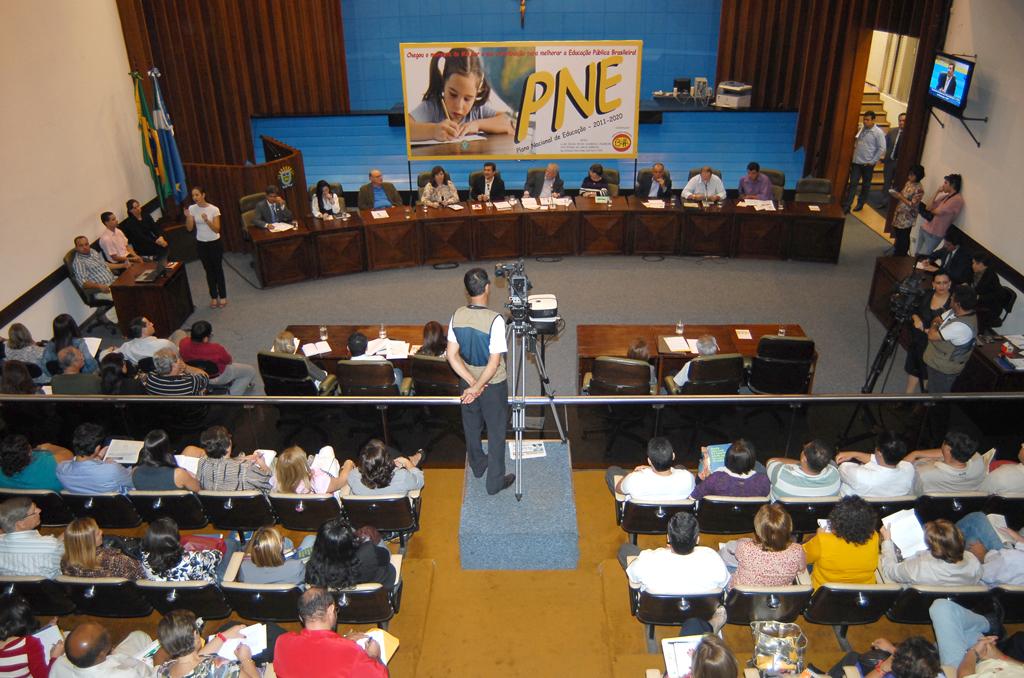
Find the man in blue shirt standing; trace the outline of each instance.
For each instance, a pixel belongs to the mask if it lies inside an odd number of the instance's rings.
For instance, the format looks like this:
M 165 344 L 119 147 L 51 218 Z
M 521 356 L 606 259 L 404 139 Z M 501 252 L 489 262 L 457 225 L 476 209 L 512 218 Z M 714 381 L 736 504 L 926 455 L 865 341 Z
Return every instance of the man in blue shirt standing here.
M 102 426 L 92 423 L 83 423 L 75 429 L 72 441 L 74 459 L 57 464 L 57 476 L 66 491 L 77 494 L 95 494 L 113 492 L 123 492 L 134 488 L 131 474 L 128 469 L 116 462 L 104 460 L 107 449 L 105 432 Z
M 369 175 L 370 182 L 361 187 L 358 194 L 358 206 L 359 210 L 374 209 L 385 209 L 403 204 L 403 200 L 393 184 L 384 181 L 382 172 L 377 168 L 370 170 Z
M 863 116 L 863 124 L 855 140 L 855 147 L 850 172 L 849 189 L 843 205 L 845 212 L 849 212 L 855 195 L 858 180 L 861 184 L 860 194 L 854 211 L 860 211 L 868 199 L 875 166 L 880 160 L 886 149 L 886 140 L 884 132 L 875 125 L 876 114 L 872 111 L 866 111 Z

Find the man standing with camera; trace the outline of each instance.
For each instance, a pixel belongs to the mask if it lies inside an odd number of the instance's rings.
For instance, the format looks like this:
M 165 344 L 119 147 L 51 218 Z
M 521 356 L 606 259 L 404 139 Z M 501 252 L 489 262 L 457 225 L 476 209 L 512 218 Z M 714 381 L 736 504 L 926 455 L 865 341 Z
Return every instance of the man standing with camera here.
M 468 462 L 475 477 L 480 478 L 486 473 L 486 490 L 493 495 L 511 486 L 515 480 L 515 474 L 505 474 L 505 452 L 508 415 L 508 393 L 504 354 L 508 352 L 504 317 L 488 308 L 490 285 L 486 270 L 474 267 L 465 274 L 464 282 L 470 303 L 456 310 L 449 323 L 447 357 L 452 368 L 460 378 L 463 422 Z M 488 446 L 487 455 L 482 450 L 482 431 L 485 425 L 487 430 Z

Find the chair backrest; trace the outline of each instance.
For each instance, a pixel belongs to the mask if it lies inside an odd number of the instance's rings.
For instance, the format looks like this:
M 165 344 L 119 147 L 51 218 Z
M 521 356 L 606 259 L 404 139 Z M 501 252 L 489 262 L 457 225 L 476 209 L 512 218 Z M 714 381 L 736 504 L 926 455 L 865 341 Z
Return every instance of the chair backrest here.
M 948 599 L 970 610 L 979 609 L 986 611 L 991 610 L 993 593 L 984 585 L 968 586 L 917 586 L 909 586 L 903 590 L 886 613 L 886 617 L 895 623 L 914 624 L 931 624 L 929 609 L 934 600 Z
M 441 396 L 456 396 L 461 395 L 462 390 L 459 385 L 459 378 L 445 358 L 436 356 L 412 355 L 411 360 L 410 375 L 412 379 L 414 392 L 418 395 Z
M 693 499 L 689 500 L 664 502 L 660 503 L 628 500 L 621 503 L 619 521 L 623 530 L 630 534 L 666 534 L 668 521 L 677 513 L 693 513 L 696 509 L 696 503 Z
M 315 532 L 326 522 L 339 516 L 342 508 L 334 495 L 278 493 L 271 493 L 268 498 L 281 526 L 290 530 Z
M 919 496 L 915 506 L 916 515 L 922 524 L 937 519 L 947 519 L 954 523 L 968 514 L 983 510 L 988 500 L 988 494 L 981 492 L 943 492 L 926 494 Z
M 782 170 L 762 168 L 760 172 L 768 177 L 773 185 L 773 186 L 782 187 L 784 188 L 785 184 L 785 174 Z
M 336 374 L 342 395 L 347 396 L 396 396 L 400 395 L 398 387 L 394 380 L 394 369 L 391 361 L 363 360 L 338 360 L 336 367 Z
M 699 174 L 701 170 L 701 167 L 690 168 L 688 175 L 688 180 Z M 722 175 L 721 170 L 716 168 L 712 168 L 712 173 L 722 179 Z
M 135 583 L 140 595 L 147 600 L 152 607 L 164 615 L 176 609 L 186 609 L 205 619 L 217 619 L 229 616 L 232 610 L 220 588 L 214 582 L 198 581 L 168 582 L 140 580 Z
M 815 590 L 803 613 L 805 619 L 811 623 L 834 625 L 859 625 L 875 623 L 890 608 L 900 594 L 900 586 L 893 584 L 871 584 L 861 585 L 826 583 Z
M 67 595 L 61 585 L 55 581 L 39 576 L 2 576 L 0 580 L 0 604 L 7 604 L 5 599 L 16 593 L 24 598 L 28 603 L 34 615 L 43 616 L 61 616 L 73 613 L 75 609 L 75 604 Z
M 721 355 L 699 356 L 691 360 L 688 375 L 688 380 L 680 389 L 681 394 L 722 395 L 737 394 L 744 380 L 744 370 L 743 357 L 739 354 L 719 354 Z
M 225 580 L 221 585 L 221 589 L 229 605 L 236 614 L 245 619 L 262 622 L 290 622 L 298 620 L 298 602 L 303 592 L 302 588 L 296 585 L 278 584 L 249 584 Z
M 261 201 L 266 199 L 266 194 L 262 192 L 242 196 L 239 200 L 239 212 L 241 216 L 241 225 L 243 233 L 247 233 L 247 228 L 253 224 L 256 216 L 256 207 Z
M 798 585 L 775 587 L 755 587 L 736 585 L 727 593 L 725 605 L 729 623 L 746 625 L 756 621 L 769 621 L 794 622 L 806 606 L 812 595 L 812 586 Z
M 697 514 L 698 523 L 702 532 L 710 534 L 742 534 L 754 532 L 753 522 L 755 514 L 765 504 L 769 502 L 769 497 L 737 497 L 708 495 L 698 501 Z
M 378 584 L 365 584 L 354 587 L 336 591 L 336 606 L 338 622 L 342 624 L 384 624 L 395 615 L 395 609 L 392 602 L 391 593 L 388 589 Z
M 641 183 L 644 178 L 652 175 L 653 167 L 649 167 L 638 170 L 634 191 L 638 190 Z M 670 181 L 672 176 L 666 167 L 664 173 L 665 177 Z
M 813 340 L 802 337 L 779 337 L 770 335 L 761 337 L 758 346 L 758 352 L 752 360 L 748 384 L 751 390 L 756 393 L 789 394 L 807 393 L 810 387 L 815 351 L 815 344 Z
M 17 497 L 26 497 L 33 501 L 41 511 L 41 525 L 46 527 L 57 526 L 65 526 L 75 519 L 75 515 L 59 493 L 48 490 L 6 489 L 0 489 L 0 502 Z
M 315 382 L 309 375 L 306 363 L 302 356 L 270 352 L 260 352 L 257 356 L 259 371 L 264 384 L 265 393 L 270 396 L 313 396 L 318 395 L 318 390 Z
M 881 526 L 881 518 L 885 517 L 902 510 L 915 508 L 917 499 L 917 495 L 901 495 L 903 496 L 881 497 L 864 497 L 865 501 L 873 507 L 878 517 L 878 526 Z
M 410 532 L 418 529 L 420 500 L 404 495 L 368 495 L 364 496 L 342 495 L 341 503 L 351 525 L 356 528 L 368 525 L 372 526 L 383 532 Z
M 594 359 L 589 390 L 589 395 L 650 395 L 650 365 L 645 361 L 626 358 L 607 356 L 600 356 Z
M 619 170 L 605 167 L 603 172 L 603 176 L 608 185 L 608 191 L 610 196 L 616 196 L 619 194 L 620 184 L 620 175 Z
M 1003 622 L 1007 624 L 1017 624 L 1024 623 L 1024 586 L 1002 585 L 995 588 L 994 592 L 998 600 L 1000 601 L 1005 612 Z
M 1001 296 L 1001 308 L 996 320 L 990 324 L 994 327 L 998 327 L 1002 325 L 1008 315 L 1012 312 L 1017 298 L 1017 291 L 1011 287 L 1005 286 L 1001 286 L 1002 293 Z
M 133 581 L 117 577 L 105 577 L 91 578 L 60 575 L 55 579 L 64 589 L 68 597 L 73 600 L 78 614 L 105 617 L 136 617 L 147 616 L 152 613 L 153 609 L 149 602 L 141 594 Z
M 678 626 L 688 619 L 697 618 L 707 621 L 711 619 L 722 600 L 722 590 L 715 590 L 707 592 L 683 595 L 652 594 L 646 591 L 639 591 L 636 596 L 636 602 L 633 612 L 638 621 L 646 624 Z
M 798 180 L 796 187 L 794 200 L 797 202 L 808 203 L 830 203 L 832 200 L 832 180 L 825 178 L 805 177 Z
M 842 498 L 838 496 L 826 496 L 824 497 L 782 497 L 778 499 L 790 515 L 793 523 L 793 533 L 797 535 L 809 534 L 818 531 L 818 519 L 826 519 L 831 511 Z
M 67 275 L 80 298 L 87 305 L 91 307 L 96 307 L 106 305 L 111 305 L 110 302 L 99 302 L 94 297 L 94 292 L 89 291 L 84 288 L 74 275 L 73 266 L 73 262 L 76 250 L 72 249 L 65 254 L 63 261 L 67 272 Z
M 188 530 L 199 529 L 206 526 L 209 522 L 198 496 L 187 490 L 163 491 L 150 491 L 134 490 L 129 493 L 128 497 L 143 520 L 148 523 L 162 517 L 171 517 L 180 529 Z
M 90 517 L 94 519 L 100 528 L 107 529 L 131 528 L 139 526 L 143 520 L 127 496 L 116 493 L 110 493 L 87 495 L 81 494 L 61 493 L 65 503 L 77 517 Z
M 275 524 L 276 517 L 266 496 L 259 491 L 200 491 L 198 496 L 203 508 L 211 523 L 218 529 L 236 531 L 248 531 Z
M 422 195 L 422 189 L 431 181 L 432 177 L 432 172 L 428 170 L 420 172 L 417 176 L 417 185 L 420 190 L 420 194 Z
M 532 167 L 527 170 L 526 181 L 526 185 L 530 185 L 535 177 L 539 176 L 543 177 L 546 172 L 546 167 Z M 541 183 L 543 182 L 543 179 L 540 179 Z
M 772 335 L 765 335 L 759 338 L 757 349 L 757 355 L 762 357 L 786 360 L 813 360 L 815 356 L 815 343 L 812 339 L 805 337 L 787 337 Z

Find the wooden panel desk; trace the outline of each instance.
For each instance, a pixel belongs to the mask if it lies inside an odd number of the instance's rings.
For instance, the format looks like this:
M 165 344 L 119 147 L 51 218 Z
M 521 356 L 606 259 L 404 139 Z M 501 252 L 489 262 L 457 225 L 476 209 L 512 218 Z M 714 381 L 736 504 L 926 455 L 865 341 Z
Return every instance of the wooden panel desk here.
M 330 374 L 334 374 L 337 361 L 351 358 L 347 346 L 347 342 L 350 335 L 357 331 L 361 332 L 370 340 L 378 338 L 380 324 L 374 325 L 327 325 L 328 336 L 327 340 L 333 351 L 310 358 L 313 362 L 318 364 Z M 414 346 L 422 343 L 423 325 L 385 325 L 389 338 L 405 341 Z M 320 340 L 319 325 L 289 325 L 286 330 L 292 332 L 302 345 Z M 408 359 L 392 360 L 394 365 L 408 374 Z
M 577 325 L 577 340 L 578 388 L 582 388 L 583 376 L 592 369 L 593 359 L 599 356 L 610 356 L 625 357 L 630 343 L 638 337 L 646 341 L 658 374 L 659 384 L 664 374 L 675 373 L 692 355 L 661 352 L 659 336 L 675 336 L 675 325 L 624 325 Z M 798 324 L 753 324 L 703 325 L 686 323 L 685 336 L 695 338 L 706 334 L 714 336 L 719 346 L 719 353 L 739 353 L 745 357 L 752 357 L 756 354 L 757 344 L 761 336 L 777 334 L 780 327 L 785 327 L 787 336 L 800 337 L 806 336 Z M 735 329 L 749 329 L 752 338 L 748 341 L 737 338 Z
M 575 203 L 565 206 L 559 206 L 550 210 L 527 210 L 519 206 L 523 213 L 526 252 L 527 256 L 562 256 L 577 254 L 578 226 L 579 215 Z
M 580 254 L 621 254 L 628 250 L 627 230 L 630 205 L 625 197 L 619 196 L 613 197 L 606 203 L 597 203 L 593 197 L 580 196 L 575 199 L 577 209 L 580 213 L 578 242 Z
M 157 335 L 165 337 L 181 327 L 194 310 L 186 269 L 182 262 L 170 262 L 169 268 L 174 267 L 153 283 L 136 283 L 134 278 L 141 273 L 156 267 L 155 263 L 144 262 L 133 264 L 120 275 L 110 287 L 121 331 L 127 337 L 130 322 L 134 317 L 145 316 L 153 322 Z
M 361 220 L 355 216 L 345 220 L 341 219 L 323 220 L 314 218 L 310 229 L 312 254 L 315 258 L 316 277 L 326 277 L 362 271 L 366 270 L 364 229 Z
M 630 238 L 632 253 L 640 255 L 662 255 L 673 254 L 679 251 L 680 211 L 669 206 L 662 208 L 648 208 L 643 205 L 648 199 L 631 195 L 627 200 L 631 211 Z
M 266 229 L 249 226 L 248 231 L 252 240 L 256 271 L 262 286 L 266 287 L 297 282 L 309 279 L 315 275 L 315 254 L 308 251 L 309 246 L 310 228 L 300 222 L 296 228 L 281 232 L 272 232 Z
M 422 246 L 418 220 L 412 209 L 404 206 L 399 206 L 386 209 L 388 216 L 383 218 L 374 218 L 370 210 L 360 210 L 359 216 L 364 226 L 367 255 L 367 270 L 379 270 L 418 266 L 423 264 Z

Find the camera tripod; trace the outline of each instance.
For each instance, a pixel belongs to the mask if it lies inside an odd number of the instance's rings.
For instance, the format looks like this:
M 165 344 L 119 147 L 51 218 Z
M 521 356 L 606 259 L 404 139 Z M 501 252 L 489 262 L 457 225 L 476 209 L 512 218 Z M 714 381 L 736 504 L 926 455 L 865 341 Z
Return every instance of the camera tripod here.
M 872 363 L 868 376 L 860 391 L 863 395 L 872 393 L 880 376 L 894 359 L 899 341 L 900 328 L 908 320 L 906 316 L 896 313 L 893 318 Z M 858 403 L 855 408 L 837 445 L 842 448 L 848 445 L 874 436 L 880 428 L 880 422 L 874 417 L 867 403 Z M 848 436 L 858 416 L 861 416 L 867 428 L 866 432 L 852 437 Z

